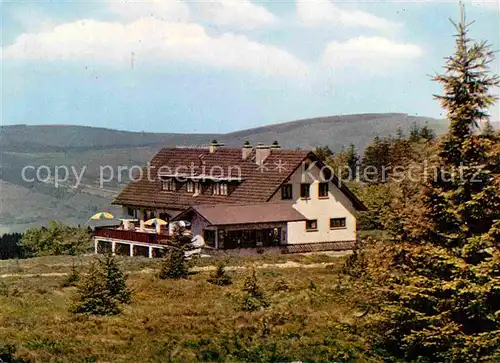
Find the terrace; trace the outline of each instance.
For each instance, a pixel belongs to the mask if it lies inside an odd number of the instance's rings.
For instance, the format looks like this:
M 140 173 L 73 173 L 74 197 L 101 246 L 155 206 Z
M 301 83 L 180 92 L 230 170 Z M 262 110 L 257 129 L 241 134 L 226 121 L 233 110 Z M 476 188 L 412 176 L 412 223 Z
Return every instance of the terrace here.
M 94 232 L 95 250 L 96 253 L 106 251 L 110 251 L 114 254 L 134 256 L 141 255 L 148 257 L 155 257 L 166 246 L 170 236 L 165 230 L 158 233 L 155 229 L 143 228 L 126 229 L 116 226 L 112 227 L 96 227 Z

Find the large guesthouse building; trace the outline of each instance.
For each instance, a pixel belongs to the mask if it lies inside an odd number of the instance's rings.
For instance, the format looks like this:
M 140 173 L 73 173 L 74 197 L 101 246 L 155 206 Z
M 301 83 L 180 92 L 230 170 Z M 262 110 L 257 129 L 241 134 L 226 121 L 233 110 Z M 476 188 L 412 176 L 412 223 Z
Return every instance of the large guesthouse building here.
M 168 225 L 162 228 L 148 227 L 144 222 L 152 218 L 164 219 L 170 225 L 183 221 L 190 229 L 195 245 L 208 251 L 272 251 L 282 253 L 353 249 L 356 239 L 356 212 L 367 209 L 346 186 L 339 181 L 314 153 L 309 151 L 280 149 L 279 144 L 251 146 L 247 143 L 241 148 L 227 148 L 214 141 L 206 148 L 165 148 L 157 153 L 138 178 L 126 186 L 113 203 L 122 206 L 123 213 L 134 217 L 137 221 L 119 226 L 95 229 L 95 248 L 104 247 L 134 255 L 154 256 L 170 236 L 171 230 Z

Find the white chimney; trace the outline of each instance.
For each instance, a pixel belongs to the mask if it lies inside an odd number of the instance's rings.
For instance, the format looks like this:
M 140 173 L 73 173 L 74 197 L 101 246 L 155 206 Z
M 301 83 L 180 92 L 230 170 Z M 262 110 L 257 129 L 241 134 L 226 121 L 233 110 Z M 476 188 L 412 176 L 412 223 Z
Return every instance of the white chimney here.
M 273 142 L 270 147 L 272 149 L 279 149 L 282 147 L 278 144 L 280 143 L 277 140 L 273 141 Z
M 209 146 L 209 152 L 211 153 L 215 153 L 218 147 L 224 146 L 224 144 L 219 143 L 215 140 L 212 140 L 212 141 Z
M 252 151 L 252 147 L 248 141 L 245 141 L 243 146 L 242 149 L 242 159 L 245 160 L 248 158 Z
M 263 165 L 263 164 L 266 159 L 270 154 L 271 151 L 270 146 L 264 145 L 260 142 L 255 149 L 256 153 L 256 157 L 255 161 L 257 165 Z

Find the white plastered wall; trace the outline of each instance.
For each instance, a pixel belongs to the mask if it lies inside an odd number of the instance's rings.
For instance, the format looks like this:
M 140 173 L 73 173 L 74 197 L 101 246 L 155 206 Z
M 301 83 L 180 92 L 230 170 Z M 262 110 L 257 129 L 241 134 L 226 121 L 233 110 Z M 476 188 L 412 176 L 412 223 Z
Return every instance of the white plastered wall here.
M 306 231 L 306 226 L 304 221 L 288 223 L 288 244 L 314 243 L 321 242 L 344 241 L 352 241 L 356 239 L 356 226 L 355 209 L 352 203 L 339 188 L 335 183 L 329 182 L 329 189 L 328 198 L 318 198 L 319 183 L 321 182 L 319 167 L 310 162 L 311 167 L 308 172 L 304 172 L 304 165 L 297 169 L 290 178 L 290 184 L 292 184 L 293 194 L 292 201 L 294 208 L 310 220 L 317 219 L 318 227 L 316 231 Z M 346 227 L 339 229 L 330 229 L 330 218 L 346 218 Z M 301 183 L 310 183 L 310 199 L 300 199 L 300 187 Z M 272 198 L 271 201 L 281 201 L 281 190 L 280 188 Z

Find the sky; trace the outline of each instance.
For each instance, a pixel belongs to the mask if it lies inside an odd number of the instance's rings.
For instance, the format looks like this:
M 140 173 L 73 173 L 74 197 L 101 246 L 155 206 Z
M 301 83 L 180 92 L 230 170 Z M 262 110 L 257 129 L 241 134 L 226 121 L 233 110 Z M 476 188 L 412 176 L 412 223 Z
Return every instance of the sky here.
M 2 32 L 1 56 L 2 74 L 2 124 L 66 124 L 105 127 L 123 130 L 157 132 L 226 132 L 304 118 L 361 113 L 398 112 L 437 118 L 446 117 L 432 94 L 440 94 L 441 86 L 431 81 L 431 75 L 441 72 L 445 57 L 452 54 L 454 47 L 454 29 L 449 19 L 459 19 L 459 2 L 451 0 L 375 1 L 284 0 L 280 1 L 223 0 L 171 1 L 164 0 L 138 1 L 108 0 L 69 1 L 16 1 L 1 2 Z M 470 35 L 475 39 L 488 41 L 496 51 L 500 49 L 500 6 L 497 0 L 469 0 L 465 2 L 467 20 L 474 20 Z M 498 104 L 490 110 L 493 122 L 500 120 Z M 493 72 L 499 73 L 499 61 L 492 63 Z

